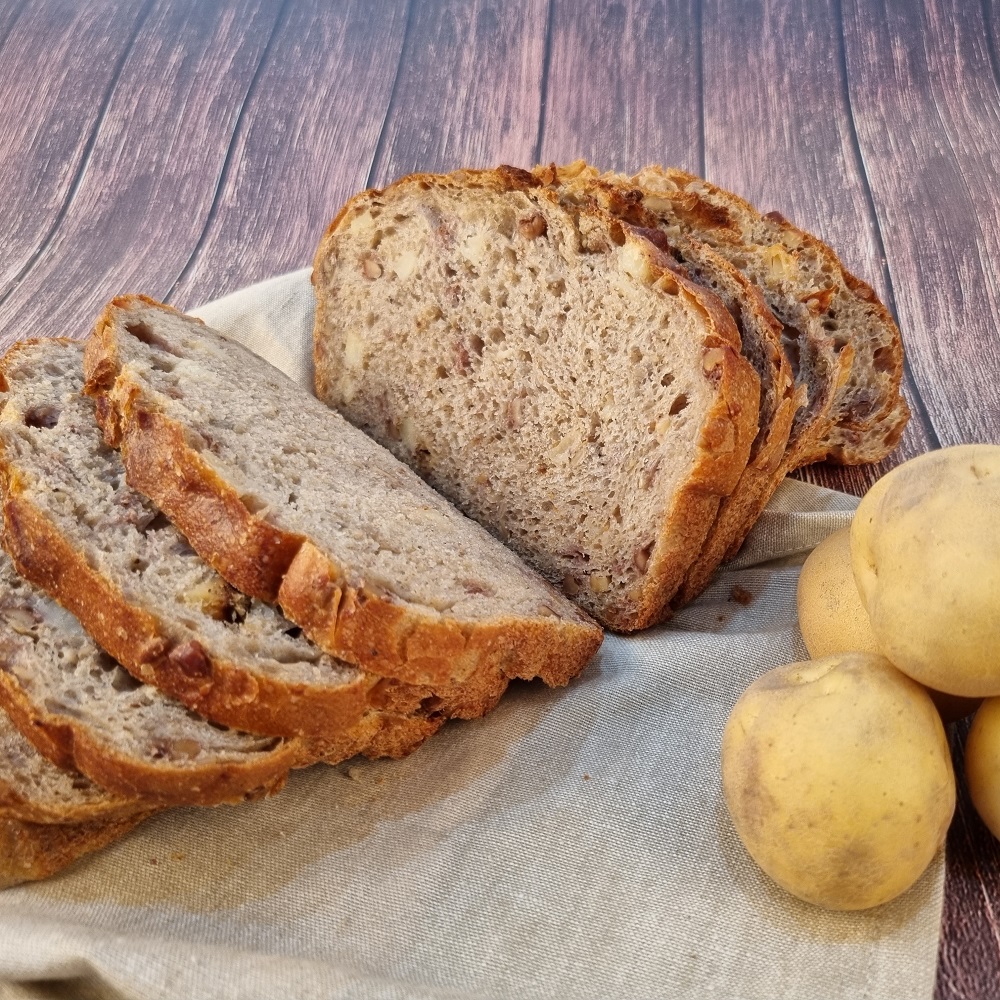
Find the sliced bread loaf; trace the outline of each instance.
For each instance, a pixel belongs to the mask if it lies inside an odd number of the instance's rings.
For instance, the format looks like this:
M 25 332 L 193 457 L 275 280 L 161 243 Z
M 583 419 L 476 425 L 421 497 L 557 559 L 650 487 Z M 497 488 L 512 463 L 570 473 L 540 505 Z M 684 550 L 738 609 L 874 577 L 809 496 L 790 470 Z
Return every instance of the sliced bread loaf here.
M 692 599 L 704 588 L 719 563 L 734 555 L 785 474 L 783 462 L 795 412 L 805 402 L 805 394 L 796 388 L 792 368 L 781 344 L 782 327 L 765 302 L 757 287 L 729 262 L 706 245 L 692 239 L 679 240 L 660 224 L 660 219 L 644 208 L 642 190 L 590 168 L 565 170 L 554 167 L 536 170 L 536 176 L 559 187 L 564 197 L 597 204 L 612 215 L 627 222 L 680 263 L 690 278 L 713 291 L 728 309 L 740 334 L 742 351 L 761 381 L 761 393 L 757 434 L 751 447 L 747 466 L 732 493 L 721 501 L 717 517 L 673 602 L 676 607 Z
M 473 522 L 466 519 L 386 451 L 257 356 L 191 318 L 139 296 L 112 301 L 100 318 L 86 349 L 87 390 L 98 397 L 98 414 L 108 440 L 120 448 L 130 483 L 153 499 L 225 578 L 248 594 L 274 601 L 322 647 L 384 677 L 439 690 L 465 684 L 476 674 L 544 679 L 562 685 L 581 669 L 602 641 L 599 628 Z
M 903 368 L 903 347 L 897 326 L 870 286 L 846 271 L 832 248 L 773 213 L 763 215 L 737 196 L 683 171 L 650 166 L 629 180 L 643 192 L 643 206 L 658 216 L 662 225 L 682 239 L 692 237 L 713 247 L 757 284 L 773 312 L 784 324 L 783 343 L 809 396 L 806 406 L 796 415 L 785 465 L 789 469 L 825 459 L 850 464 L 882 460 L 898 443 L 910 413 L 900 391 Z
M 0 468 L 5 526 L 4 544 L 22 575 L 76 615 L 101 647 L 142 681 L 155 685 L 206 717 L 224 725 L 266 735 L 340 738 L 372 706 L 368 695 L 379 680 L 325 654 L 299 634 L 300 630 L 263 601 L 250 601 L 224 582 L 191 548 L 184 538 L 149 502 L 127 486 L 119 455 L 104 444 L 94 417 L 94 402 L 82 394 L 82 344 L 65 341 L 37 341 L 17 345 L 0 362 L 6 393 L 0 400 Z
M 98 648 L 74 617 L 20 578 L 6 554 L 0 553 L 0 701 L 12 721 L 46 758 L 61 768 L 78 771 L 109 791 L 160 805 L 233 803 L 280 789 L 300 752 L 294 743 L 214 727 L 150 685 L 141 684 Z
M 316 385 L 319 396 L 390 449 L 470 515 L 488 527 L 604 624 L 625 631 L 660 620 L 700 552 L 720 505 L 741 480 L 758 426 L 759 380 L 741 354 L 737 328 L 716 296 L 677 273 L 672 259 L 615 218 L 512 167 L 439 176 L 417 175 L 351 199 L 330 226 L 316 256 L 313 279 L 317 295 L 315 338 Z
M 84 855 L 92 852 L 119 838 L 157 810 L 156 806 L 138 799 L 120 796 L 100 788 L 78 773 L 62 770 L 43 757 L 18 731 L 4 713 L 0 710 L 0 888 L 50 876 Z

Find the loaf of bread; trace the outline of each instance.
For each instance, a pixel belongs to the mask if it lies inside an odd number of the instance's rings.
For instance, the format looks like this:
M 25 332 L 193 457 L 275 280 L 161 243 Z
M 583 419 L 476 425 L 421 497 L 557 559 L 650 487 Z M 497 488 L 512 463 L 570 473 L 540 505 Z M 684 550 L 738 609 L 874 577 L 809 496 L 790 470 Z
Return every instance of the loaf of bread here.
M 831 247 L 787 221 L 777 213 L 761 214 L 743 199 L 681 170 L 648 167 L 628 181 L 643 193 L 643 206 L 659 217 L 660 225 L 683 239 L 693 237 L 723 255 L 755 282 L 784 328 L 783 344 L 807 393 L 807 404 L 796 414 L 785 464 L 787 470 L 825 459 L 848 464 L 880 461 L 897 445 L 910 415 L 901 393 L 903 350 L 898 328 L 870 286 L 846 270 Z
M 50 876 L 84 855 L 99 849 L 119 838 L 157 810 L 156 806 L 139 799 L 108 793 L 80 774 L 57 767 L 41 756 L 0 710 L 0 888 Z
M 409 464 L 469 515 L 480 521 L 604 624 L 625 631 L 660 620 L 701 552 L 722 500 L 738 487 L 758 431 L 759 379 L 744 357 L 732 318 L 714 294 L 679 274 L 673 259 L 607 213 L 512 167 L 491 171 L 462 171 L 446 176 L 417 175 L 354 197 L 332 223 L 316 255 L 313 279 L 316 291 L 315 363 L 317 394 Z
M 723 499 L 714 523 L 673 602 L 676 606 L 688 602 L 704 589 L 720 562 L 734 555 L 786 473 L 785 457 L 794 415 L 807 398 L 804 386 L 797 387 L 791 365 L 781 343 L 782 326 L 767 305 L 757 286 L 723 256 L 693 238 L 682 238 L 676 229 L 664 225 L 661 218 L 644 207 L 644 193 L 625 179 L 577 164 L 569 168 L 535 168 L 535 177 L 559 188 L 563 196 L 585 203 L 594 203 L 628 223 L 680 263 L 689 277 L 714 292 L 730 312 L 741 336 L 742 351 L 761 380 L 761 395 L 757 431 L 745 471 L 731 494 Z
M 114 300 L 100 317 L 86 349 L 87 390 L 98 398 L 97 413 L 109 441 L 120 448 L 130 484 L 154 500 L 220 574 L 246 594 L 273 601 L 322 648 L 384 678 L 441 691 L 470 684 L 473 691 L 481 686 L 474 678 L 540 677 L 550 684 L 564 684 L 579 671 L 601 643 L 601 629 L 479 527 L 460 514 L 390 454 L 254 354 L 193 319 L 145 298 L 131 297 Z

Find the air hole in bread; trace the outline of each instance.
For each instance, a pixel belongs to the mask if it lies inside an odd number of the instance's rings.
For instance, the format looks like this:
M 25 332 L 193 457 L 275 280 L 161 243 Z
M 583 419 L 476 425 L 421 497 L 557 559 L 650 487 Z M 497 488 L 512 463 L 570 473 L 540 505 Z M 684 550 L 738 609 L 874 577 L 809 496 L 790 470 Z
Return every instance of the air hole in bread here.
M 141 686 L 141 682 L 135 678 L 123 668 L 117 664 L 112 664 L 114 670 L 111 681 L 112 688 L 118 692 L 128 692 L 136 690 Z
M 892 373 L 895 369 L 895 354 L 891 345 L 887 345 L 876 350 L 873 356 L 873 364 L 875 369 L 882 373 Z
M 632 364 L 637 364 L 643 360 L 643 354 L 640 348 L 633 346 L 629 352 L 629 359 Z
M 665 387 L 669 387 L 674 381 L 674 375 L 670 372 L 666 372 L 661 378 L 660 382 L 661 386 Z
M 676 415 L 683 411 L 688 405 L 689 402 L 687 394 L 681 393 L 673 400 L 668 413 L 672 416 Z
M 444 366 L 439 365 L 436 369 L 436 377 L 440 379 L 444 379 L 448 378 L 449 374 L 447 370 Z
M 287 629 L 284 634 L 292 638 L 296 639 L 302 636 L 302 630 L 299 626 L 294 626 L 294 627 Z
M 41 405 L 30 408 L 25 412 L 23 420 L 24 424 L 29 427 L 51 429 L 57 425 L 61 412 L 58 408 L 50 405 Z
M 443 267 L 443 270 L 446 276 L 452 278 L 457 276 L 457 270 L 449 264 L 445 263 Z
M 125 328 L 127 332 L 141 342 L 155 349 L 179 356 L 175 350 L 161 337 L 157 336 L 149 325 L 139 320 L 126 324 Z
M 483 339 L 477 335 L 473 335 L 470 339 L 470 345 L 472 350 L 476 355 L 481 357 L 485 345 Z
M 500 327 L 493 327 L 487 332 L 487 336 L 492 343 L 502 343 L 506 338 L 505 332 Z
M 625 233 L 620 223 L 614 221 L 609 228 L 609 236 L 616 246 L 623 246 L 626 241 Z
M 842 335 L 833 338 L 832 345 L 834 352 L 839 354 L 844 348 L 848 346 L 849 338 Z
M 163 530 L 169 527 L 171 523 L 167 517 L 161 512 L 157 512 L 153 518 L 144 526 L 140 528 L 143 535 L 147 535 L 152 532 Z

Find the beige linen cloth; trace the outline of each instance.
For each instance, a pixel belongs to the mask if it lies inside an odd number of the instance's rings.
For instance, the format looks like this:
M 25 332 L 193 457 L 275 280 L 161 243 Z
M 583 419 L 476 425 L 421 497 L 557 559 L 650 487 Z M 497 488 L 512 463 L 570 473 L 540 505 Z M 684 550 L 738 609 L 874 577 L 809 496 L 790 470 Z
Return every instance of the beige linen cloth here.
M 827 913 L 800 903 L 775 887 L 748 859 L 733 831 L 720 795 L 719 750 L 724 720 L 743 689 L 764 670 L 806 656 L 796 625 L 794 591 L 802 554 L 852 516 L 853 498 L 790 481 L 780 489 L 739 557 L 704 596 L 669 624 L 627 639 L 609 635 L 597 657 L 568 689 L 516 683 L 486 720 L 452 723 L 404 762 L 354 762 L 296 773 L 281 796 L 251 806 L 176 810 L 152 819 L 124 840 L 49 881 L 0 892 L 0 997 L 201 998 L 362 998 L 366 1000 L 498 998 L 689 998 L 729 1000 L 854 997 L 912 1000 L 933 995 L 944 864 L 940 856 L 914 889 L 892 904 L 864 914 Z M 205 319 L 243 341 L 304 385 L 309 385 L 312 295 L 304 270 L 240 292 L 199 310 Z M 736 584 L 752 596 L 746 606 L 730 598 Z

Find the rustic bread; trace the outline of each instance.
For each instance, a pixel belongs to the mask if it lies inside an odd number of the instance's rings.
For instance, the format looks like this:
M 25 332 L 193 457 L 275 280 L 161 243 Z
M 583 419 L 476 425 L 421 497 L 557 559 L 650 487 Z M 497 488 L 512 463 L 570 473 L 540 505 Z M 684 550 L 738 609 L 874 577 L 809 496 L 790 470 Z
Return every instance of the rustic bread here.
M 139 797 L 160 805 L 233 803 L 280 789 L 299 754 L 296 745 L 276 738 L 259 737 L 211 726 L 157 689 L 137 681 L 95 645 L 74 617 L 20 578 L 6 554 L 0 553 L 0 701 L 12 721 L 46 758 L 59 767 L 80 772 L 104 788 L 119 795 Z
M 21 734 L 4 713 L 0 710 L 0 888 L 52 875 L 83 855 L 94 851 L 119 838 L 157 810 L 156 806 L 138 799 L 114 794 L 95 785 L 81 774 L 61 769 L 43 757 Z
M 157 686 L 202 715 L 224 725 L 271 736 L 341 737 L 371 706 L 369 694 L 378 680 L 321 652 L 265 602 L 248 600 L 220 579 L 155 508 L 127 485 L 119 456 L 104 444 L 93 414 L 93 401 L 82 394 L 82 344 L 65 341 L 37 341 L 17 345 L 0 362 L 6 390 L 0 413 L 0 467 L 5 525 L 4 544 L 22 575 L 75 614 L 99 645 L 140 680 Z
M 600 629 L 479 527 L 462 516 L 382 448 L 254 354 L 193 319 L 139 296 L 112 301 L 99 320 L 85 352 L 89 391 L 99 398 L 97 413 L 110 443 L 120 446 L 129 481 L 158 504 L 223 576 L 244 592 L 279 603 L 287 616 L 324 648 L 384 677 L 436 689 L 464 684 L 479 671 L 564 683 L 578 672 L 601 643 Z
M 708 245 L 732 262 L 759 286 L 769 306 L 784 325 L 783 342 L 809 398 L 795 417 L 785 464 L 788 470 L 823 459 L 849 464 L 880 461 L 897 445 L 910 414 L 900 391 L 903 368 L 903 350 L 898 328 L 870 286 L 848 272 L 830 247 L 774 213 L 763 215 L 739 197 L 680 170 L 647 167 L 629 181 L 644 192 L 643 206 L 658 216 L 662 225 L 682 238 L 693 237 Z
M 751 447 L 747 467 L 731 495 L 723 499 L 714 523 L 673 602 L 676 607 L 694 598 L 705 586 L 719 563 L 734 555 L 785 474 L 783 461 L 795 412 L 805 400 L 805 393 L 797 390 L 791 366 L 781 344 L 782 326 L 768 307 L 758 288 L 727 260 L 697 240 L 673 238 L 667 227 L 660 226 L 660 219 L 643 207 L 643 191 L 624 181 L 578 164 L 573 169 L 537 168 L 534 174 L 549 184 L 558 185 L 564 197 L 597 204 L 616 217 L 626 221 L 680 263 L 689 277 L 713 291 L 728 309 L 740 333 L 742 351 L 762 382 L 757 434 Z
M 675 272 L 671 258 L 597 207 L 580 205 L 522 171 L 502 167 L 495 171 L 462 171 L 446 176 L 417 175 L 351 199 L 329 228 L 316 256 L 313 279 L 317 294 L 315 364 L 318 395 L 412 466 L 467 513 L 491 529 L 604 624 L 622 630 L 641 628 L 661 618 L 701 549 L 721 502 L 737 486 L 758 429 L 759 380 L 743 358 L 733 321 L 716 297 Z

